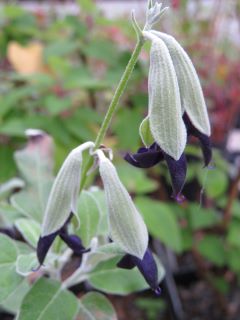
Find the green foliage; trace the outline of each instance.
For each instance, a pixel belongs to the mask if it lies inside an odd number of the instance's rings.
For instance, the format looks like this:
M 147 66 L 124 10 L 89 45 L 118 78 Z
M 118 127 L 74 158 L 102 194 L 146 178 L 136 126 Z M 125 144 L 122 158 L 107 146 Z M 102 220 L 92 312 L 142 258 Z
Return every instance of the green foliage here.
M 103 320 L 117 320 L 117 316 L 111 304 L 108 299 L 107 299 L 101 294 L 96 292 L 92 292 L 87 294 L 82 297 L 80 304 L 80 310 L 78 315 L 82 320 L 82 318 L 86 320 L 96 320 L 94 319 Z
M 212 235 L 206 235 L 198 244 L 198 249 L 202 256 L 203 255 L 208 260 L 212 262 L 218 266 L 222 266 L 225 264 L 226 258 L 225 251 L 222 239 L 216 236 Z
M 181 252 L 182 247 L 181 238 L 181 233 L 179 229 L 175 213 L 174 212 L 174 208 L 167 205 L 163 203 L 156 201 L 150 199 L 145 197 L 136 197 L 136 203 L 140 211 L 143 215 L 146 224 L 150 233 L 155 237 L 159 239 L 165 244 L 177 252 Z M 171 235 L 171 237 L 168 236 Z
M 42 319 L 46 319 L 53 320 L 57 318 L 58 320 L 74 319 L 78 311 L 79 307 L 77 298 L 71 293 L 67 291 L 62 289 L 60 283 L 49 279 L 41 278 L 35 283 L 25 297 L 21 306 L 20 312 L 17 318 L 19 320 Z

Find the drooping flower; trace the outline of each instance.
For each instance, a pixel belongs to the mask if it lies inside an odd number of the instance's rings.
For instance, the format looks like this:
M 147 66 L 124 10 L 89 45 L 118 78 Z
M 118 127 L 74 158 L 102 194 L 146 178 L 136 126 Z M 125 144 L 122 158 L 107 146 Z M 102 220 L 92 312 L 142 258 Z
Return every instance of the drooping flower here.
M 187 167 L 184 151 L 188 136 L 196 136 L 200 142 L 203 154 L 205 166 L 208 166 L 212 157 L 211 145 L 209 137 L 211 133 L 207 110 L 200 82 L 195 69 L 188 55 L 176 40 L 171 36 L 152 30 L 143 31 L 144 36 L 152 42 L 148 83 L 149 95 L 148 115 L 142 122 L 140 126 L 140 135 L 145 147 L 140 149 L 134 154 L 126 154 L 125 160 L 134 166 L 141 168 L 149 168 L 164 160 L 166 161 L 170 173 L 173 190 L 173 196 L 178 202 L 184 199 L 181 193 L 185 182 Z
M 60 237 L 67 245 L 70 249 L 72 249 L 74 254 L 78 256 L 80 256 L 84 253 L 85 253 L 89 251 L 89 249 L 85 249 L 80 238 L 76 235 L 68 234 L 67 226 L 68 226 L 73 215 L 72 213 L 71 213 L 65 224 L 60 229 L 53 233 L 46 236 L 40 237 L 37 246 L 37 255 L 40 266 L 42 265 L 48 252 L 54 241 L 57 236 L 61 236 Z
M 118 263 L 117 265 L 119 268 L 128 269 L 132 269 L 135 267 L 137 267 L 153 291 L 158 295 L 162 292 L 159 286 L 158 271 L 157 265 L 150 250 L 151 249 L 147 249 L 142 259 L 139 258 L 135 256 L 128 254 L 123 257 Z
M 186 159 L 183 153 L 179 160 L 174 159 L 168 155 L 154 142 L 149 148 L 141 148 L 134 154 L 127 153 L 124 158 L 128 162 L 132 165 L 139 168 L 149 168 L 155 165 L 164 160 L 166 161 L 170 174 L 172 182 L 173 192 L 173 196 L 177 201 L 181 202 L 183 199 L 181 192 L 183 188 L 186 176 L 187 167 L 186 164 Z
M 176 160 L 164 152 L 155 141 L 150 147 L 142 147 L 134 154 L 127 153 L 124 158 L 128 162 L 132 165 L 139 168 L 149 168 L 154 166 L 164 160 L 166 161 L 170 174 L 172 183 L 173 193 L 172 197 L 181 203 L 184 198 L 181 193 L 185 182 L 187 170 L 187 164 L 185 155 L 183 153 L 179 160 Z M 183 117 L 184 122 L 186 126 L 188 138 L 189 137 L 193 136 L 199 139 L 201 145 L 203 156 L 205 166 L 208 166 L 212 158 L 211 142 L 208 136 L 202 133 L 195 128 L 188 117 L 186 112 Z
M 86 251 L 81 242 L 80 238 L 74 235 L 69 235 L 67 231 L 67 225 L 74 213 L 76 216 L 77 201 L 79 192 L 79 188 L 81 176 L 82 154 L 84 150 L 94 148 L 94 142 L 87 142 L 72 150 L 67 157 L 64 162 L 55 179 L 49 196 L 44 215 L 41 234 L 37 248 L 37 254 L 40 265 L 42 265 L 47 253 L 55 238 L 59 235 L 64 242 L 77 254 L 81 254 Z
M 114 166 L 101 150 L 98 150 L 97 153 L 99 161 L 99 170 L 103 182 L 109 218 L 110 236 L 111 238 L 123 251 L 136 256 L 141 259 L 144 255 L 148 245 L 148 232 L 144 221 L 134 204 L 129 194 L 119 178 L 116 170 Z

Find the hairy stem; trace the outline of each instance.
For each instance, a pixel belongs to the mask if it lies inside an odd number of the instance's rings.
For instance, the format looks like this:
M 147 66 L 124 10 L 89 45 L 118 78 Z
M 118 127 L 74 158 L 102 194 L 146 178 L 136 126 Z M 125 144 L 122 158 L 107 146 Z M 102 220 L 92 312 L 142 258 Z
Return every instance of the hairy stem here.
M 126 88 L 129 79 L 132 73 L 144 43 L 144 38 L 140 37 L 133 52 L 120 81 L 118 85 L 114 95 L 104 119 L 96 139 L 95 142 L 95 150 L 99 148 L 102 143 L 111 123 L 112 118 L 117 108 L 120 99 L 122 95 Z M 93 161 L 89 156 L 83 169 L 81 181 L 81 190 L 84 188 L 86 181 L 88 171 L 92 165 Z

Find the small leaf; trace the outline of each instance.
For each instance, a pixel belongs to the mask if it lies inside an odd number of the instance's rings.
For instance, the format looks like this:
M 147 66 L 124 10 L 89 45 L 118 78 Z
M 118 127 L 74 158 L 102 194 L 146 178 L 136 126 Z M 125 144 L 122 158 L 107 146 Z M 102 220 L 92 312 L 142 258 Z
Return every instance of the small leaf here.
M 80 228 L 77 232 L 82 241 L 84 246 L 88 247 L 92 238 L 96 235 L 98 228 L 99 221 L 100 215 L 99 211 L 100 209 L 96 201 L 90 192 L 84 191 L 82 191 L 80 197 L 78 201 L 78 213 L 79 221 L 81 221 Z
M 36 256 L 36 253 L 29 253 L 31 254 L 27 254 L 19 255 L 17 259 L 16 266 L 16 272 L 21 275 L 23 276 L 27 276 L 32 273 L 35 268 L 39 265 L 39 263 Z
M 128 253 L 136 256 L 141 259 L 145 254 L 148 244 L 148 234 L 146 226 L 141 216 L 137 210 L 130 196 L 118 177 L 117 171 L 110 161 L 104 156 L 99 158 L 100 162 L 99 168 L 104 187 L 108 209 L 111 238 L 124 250 Z
M 144 35 L 152 40 L 152 45 L 150 55 L 150 64 L 148 84 L 149 88 L 149 119 L 151 132 L 155 140 L 162 149 L 165 152 L 176 160 L 178 160 L 183 153 L 186 143 L 186 129 L 182 117 L 180 95 L 177 78 L 171 57 L 166 46 L 162 40 L 148 32 L 145 32 Z
M 80 301 L 80 311 L 78 315 L 79 320 L 117 320 L 117 316 L 113 307 L 109 300 L 103 295 L 94 291 L 83 296 Z
M 149 117 L 146 117 L 142 122 L 140 125 L 139 129 L 139 133 L 142 140 L 142 141 L 146 147 L 148 147 L 152 144 L 154 143 L 154 139 L 151 132 L 150 127 L 149 121 Z
M 18 230 L 19 230 L 23 237 L 31 246 L 36 247 L 41 231 L 40 225 L 36 222 L 33 220 L 23 218 L 21 219 L 16 220 L 15 224 Z
M 16 320 L 41 320 L 45 319 L 50 320 L 67 320 L 73 320 L 77 313 L 79 307 L 77 299 L 71 292 L 61 289 L 61 283 L 45 278 L 41 278 L 35 283 L 25 297 L 21 306 L 20 312 Z

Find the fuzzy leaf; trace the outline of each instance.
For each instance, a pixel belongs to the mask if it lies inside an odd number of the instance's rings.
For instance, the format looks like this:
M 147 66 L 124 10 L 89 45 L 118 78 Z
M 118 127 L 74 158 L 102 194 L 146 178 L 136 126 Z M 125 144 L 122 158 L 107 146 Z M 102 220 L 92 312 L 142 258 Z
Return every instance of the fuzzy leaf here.
M 172 156 L 175 160 L 179 159 L 183 152 L 186 144 L 186 129 L 182 117 L 181 105 L 179 89 L 176 75 L 171 57 L 166 46 L 162 40 L 148 32 L 143 33 L 152 40 L 152 44 L 150 56 L 149 85 L 149 112 L 150 128 L 154 139 L 158 144 L 168 155 Z
M 59 319 L 57 320 L 75 319 L 76 314 L 78 310 L 78 301 L 76 297 L 70 292 L 62 289 L 60 283 L 49 279 L 44 278 L 40 278 L 32 287 L 25 297 L 21 306 L 21 308 L 17 318 L 17 320 L 40 320 L 45 319 L 52 320 Z
M 181 46 L 173 37 L 163 33 L 155 31 L 150 31 L 155 35 L 160 37 L 164 41 L 167 46 L 171 56 L 174 65 L 178 80 L 183 111 L 186 111 L 192 123 L 199 131 L 208 136 L 211 134 L 211 130 L 206 105 L 201 86 L 199 79 L 193 64 L 187 53 L 185 51 Z
M 100 159 L 100 172 L 104 186 L 109 216 L 110 230 L 111 236 L 114 242 L 115 242 L 124 250 L 128 253 L 138 257 L 141 259 L 144 255 L 148 245 L 148 234 L 146 226 L 141 216 L 137 210 L 130 196 L 118 177 L 116 169 L 106 157 Z
M 79 320 L 117 320 L 117 316 L 112 305 L 108 299 L 103 295 L 97 292 L 90 292 L 82 297 L 80 301 L 80 311 L 78 315 Z
M 40 226 L 36 221 L 24 218 L 22 218 L 15 221 L 15 224 L 17 228 L 20 232 L 25 240 L 31 245 L 34 247 L 36 247 L 40 234 Z

